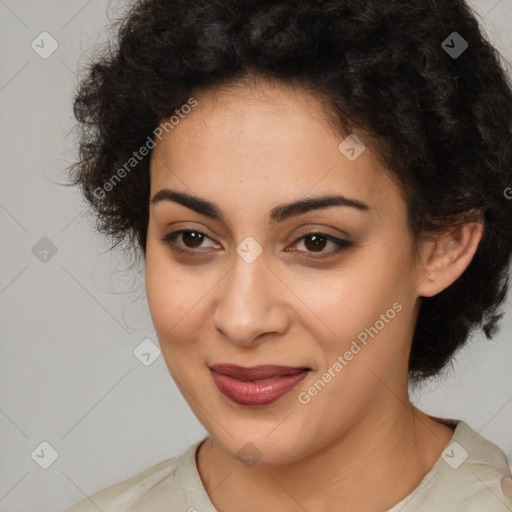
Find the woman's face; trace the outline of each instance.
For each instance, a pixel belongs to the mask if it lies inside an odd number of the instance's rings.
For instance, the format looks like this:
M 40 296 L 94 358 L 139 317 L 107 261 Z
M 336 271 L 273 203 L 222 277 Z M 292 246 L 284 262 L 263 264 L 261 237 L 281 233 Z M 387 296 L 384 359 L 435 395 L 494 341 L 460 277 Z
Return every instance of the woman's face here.
M 243 457 L 250 452 L 263 463 L 287 464 L 320 450 L 341 435 L 394 415 L 407 399 L 407 359 L 418 306 L 418 286 L 426 274 L 412 262 L 412 238 L 407 226 L 405 203 L 398 189 L 373 158 L 370 147 L 355 147 L 331 130 L 314 98 L 281 86 L 254 88 L 242 85 L 196 95 L 197 106 L 157 142 L 151 158 L 151 198 L 158 194 L 159 199 L 151 202 L 146 254 L 146 285 L 150 311 L 166 364 L 192 410 L 215 441 L 232 457 Z M 242 366 L 279 365 L 310 370 L 256 384 L 216 375 L 210 367 L 223 364 Z M 314 208 L 284 208 L 284 206 L 326 196 L 341 196 L 354 202 Z M 187 207 L 162 189 L 193 197 Z M 188 230 L 168 239 L 164 237 L 179 230 Z M 215 208 L 198 207 L 206 201 Z

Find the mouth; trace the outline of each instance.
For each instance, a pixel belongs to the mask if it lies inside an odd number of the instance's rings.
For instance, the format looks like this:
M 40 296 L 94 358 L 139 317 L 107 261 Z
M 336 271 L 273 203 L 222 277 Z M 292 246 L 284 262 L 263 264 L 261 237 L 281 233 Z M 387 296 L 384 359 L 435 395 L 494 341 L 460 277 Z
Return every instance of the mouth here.
M 274 365 L 263 365 L 251 367 L 244 367 L 228 364 L 219 364 L 210 367 L 213 379 L 220 392 L 232 401 L 239 405 L 250 406 L 263 406 L 273 403 L 288 393 L 303 380 L 311 369 L 306 367 L 294 367 Z

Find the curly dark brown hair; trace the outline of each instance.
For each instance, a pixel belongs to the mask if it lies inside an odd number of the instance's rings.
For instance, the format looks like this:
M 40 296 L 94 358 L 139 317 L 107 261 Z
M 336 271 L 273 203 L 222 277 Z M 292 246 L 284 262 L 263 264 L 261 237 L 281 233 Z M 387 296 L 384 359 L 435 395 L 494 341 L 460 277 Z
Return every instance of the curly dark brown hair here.
M 149 210 L 149 155 L 135 160 L 133 155 L 150 141 L 158 124 L 173 115 L 199 91 L 257 76 L 305 89 L 321 100 L 341 133 L 351 133 L 353 126 L 369 134 L 380 159 L 402 187 L 408 210 L 408 221 L 416 241 L 441 233 L 463 222 L 482 218 L 485 231 L 470 265 L 453 284 L 432 298 L 423 298 L 409 358 L 409 377 L 412 384 L 439 373 L 479 325 L 488 338 L 493 338 L 507 293 L 512 244 L 512 91 L 497 50 L 484 38 L 474 13 L 462 0 L 251 0 L 140 0 L 132 3 L 123 17 L 114 25 L 116 32 L 109 44 L 89 62 L 76 94 L 74 108 L 80 134 L 79 157 L 70 170 L 73 185 L 79 185 L 102 233 L 112 237 L 113 248 L 122 241 L 144 257 Z M 122 179 L 112 183 L 112 175 L 125 165 Z

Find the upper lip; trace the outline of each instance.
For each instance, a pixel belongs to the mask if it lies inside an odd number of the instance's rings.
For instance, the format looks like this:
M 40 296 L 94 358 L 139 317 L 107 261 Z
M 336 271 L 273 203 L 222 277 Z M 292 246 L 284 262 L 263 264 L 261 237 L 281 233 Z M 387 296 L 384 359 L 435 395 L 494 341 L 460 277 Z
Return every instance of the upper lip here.
M 243 381 L 260 380 L 277 376 L 283 376 L 296 374 L 302 371 L 310 370 L 310 368 L 304 367 L 295 367 L 276 365 L 262 365 L 249 367 L 245 367 L 229 364 L 220 364 L 210 366 L 210 369 L 214 371 Z

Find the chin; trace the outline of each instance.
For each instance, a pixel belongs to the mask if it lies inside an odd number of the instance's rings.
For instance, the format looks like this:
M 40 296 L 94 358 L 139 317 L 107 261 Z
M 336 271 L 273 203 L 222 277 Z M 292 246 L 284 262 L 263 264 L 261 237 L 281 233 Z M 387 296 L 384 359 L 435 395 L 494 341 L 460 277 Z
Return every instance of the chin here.
M 278 428 L 272 432 L 276 424 L 271 428 L 263 428 L 251 427 L 246 423 L 238 429 L 229 429 L 231 436 L 223 430 L 219 431 L 217 429 L 210 435 L 220 449 L 232 458 L 238 460 L 248 467 L 267 465 L 272 466 L 280 466 L 293 463 L 303 458 L 305 454 L 301 450 L 304 446 L 304 439 L 299 432 L 295 433 Z

